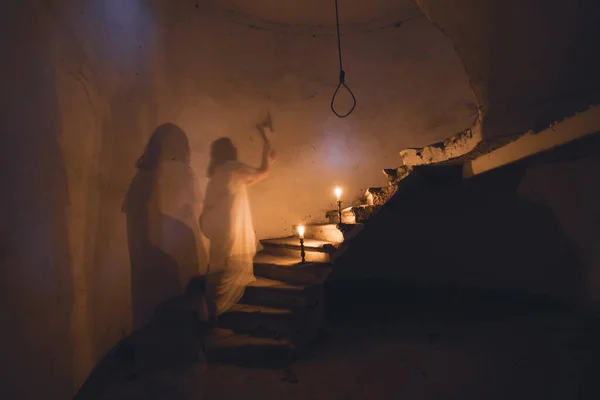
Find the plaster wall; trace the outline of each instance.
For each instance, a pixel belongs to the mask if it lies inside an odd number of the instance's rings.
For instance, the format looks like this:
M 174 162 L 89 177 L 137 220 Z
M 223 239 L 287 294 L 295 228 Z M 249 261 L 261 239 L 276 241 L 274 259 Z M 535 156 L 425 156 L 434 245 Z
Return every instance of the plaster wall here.
M 417 4 L 430 20 L 451 39 L 468 73 L 480 110 L 479 126 L 483 140 L 497 137 L 521 134 L 530 130 L 537 131 L 600 102 L 600 58 L 597 51 L 597 39 L 600 35 L 600 4 L 594 0 L 559 0 L 555 1 L 535 0 L 416 0 Z
M 269 178 L 252 188 L 251 199 L 258 237 L 285 235 L 294 223 L 318 218 L 333 205 L 332 186 L 342 185 L 348 202 L 369 186 L 385 183 L 381 168 L 398 166 L 397 150 L 437 141 L 472 124 L 474 116 L 473 98 L 463 68 L 450 43 L 424 17 L 374 30 L 355 25 L 344 31 L 344 61 L 349 84 L 360 102 L 351 117 L 341 120 L 331 115 L 329 103 L 338 75 L 334 30 L 274 25 L 213 7 L 209 2 L 195 1 L 50 0 L 7 1 L 2 16 L 1 50 L 2 124 L 0 151 L 2 197 L 0 233 L 2 329 L 1 340 L 7 345 L 2 356 L 0 398 L 61 399 L 70 397 L 107 350 L 136 326 L 135 285 L 140 277 L 152 280 L 134 265 L 147 266 L 145 247 L 132 244 L 133 233 L 146 230 L 146 245 L 156 235 L 193 241 L 201 269 L 207 260 L 193 221 L 201 205 L 210 142 L 223 135 L 232 137 L 244 162 L 259 164 L 260 140 L 252 127 L 268 108 L 273 114 L 275 130 L 272 140 L 279 157 Z M 170 121 L 185 133 L 190 150 L 190 164 L 171 164 L 150 178 L 134 166 L 157 128 Z M 159 224 L 145 226 L 135 217 L 135 210 L 146 210 L 151 204 Z M 164 182 L 167 200 L 151 190 Z M 156 256 L 177 259 L 177 254 L 161 249 Z M 174 203 L 184 215 L 167 208 Z

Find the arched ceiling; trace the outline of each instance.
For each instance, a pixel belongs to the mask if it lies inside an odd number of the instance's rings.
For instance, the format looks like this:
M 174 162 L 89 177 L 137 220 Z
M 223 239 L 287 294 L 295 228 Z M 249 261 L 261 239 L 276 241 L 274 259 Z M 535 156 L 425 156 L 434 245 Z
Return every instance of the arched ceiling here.
M 600 58 L 597 51 L 600 34 L 600 1 L 591 0 L 416 0 L 426 16 L 452 40 L 467 72 L 481 111 L 481 127 L 484 138 L 518 135 L 531 130 L 537 131 L 600 102 Z
M 335 24 L 335 5 L 334 0 L 215 0 L 220 6 L 235 12 L 251 15 L 268 21 L 288 25 L 303 25 L 326 26 Z M 411 17 L 421 12 L 412 0 L 338 0 L 340 19 L 341 24 L 352 24 L 368 22 L 381 19 L 397 19 L 401 20 Z

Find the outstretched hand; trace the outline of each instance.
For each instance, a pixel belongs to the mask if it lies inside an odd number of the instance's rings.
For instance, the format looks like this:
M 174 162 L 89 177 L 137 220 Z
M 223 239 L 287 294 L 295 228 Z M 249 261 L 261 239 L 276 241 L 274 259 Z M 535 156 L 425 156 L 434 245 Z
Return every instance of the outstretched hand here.
M 271 142 L 265 135 L 264 142 L 264 150 L 265 154 L 267 154 L 269 159 L 271 162 L 275 160 L 276 158 L 276 153 L 274 149 L 273 150 Z

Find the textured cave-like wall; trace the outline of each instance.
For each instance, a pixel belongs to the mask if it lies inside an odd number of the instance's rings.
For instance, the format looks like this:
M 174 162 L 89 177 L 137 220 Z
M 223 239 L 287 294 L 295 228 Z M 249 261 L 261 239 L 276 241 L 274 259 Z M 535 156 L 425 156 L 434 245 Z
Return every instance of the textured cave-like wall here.
M 345 63 L 349 81 L 360 102 L 352 117 L 342 121 L 331 115 L 328 104 L 338 75 L 334 30 L 286 27 L 235 15 L 200 1 L 176 1 L 66 0 L 9 2 L 1 17 L 7 33 L 0 43 L 5 62 L 0 66 L 3 124 L 0 139 L 0 160 L 2 167 L 1 241 L 3 325 L 1 339 L 7 348 L 2 367 L 1 398 L 69 398 L 95 365 L 134 326 L 132 250 L 128 242 L 128 211 L 144 210 L 145 202 L 124 203 L 136 174 L 135 164 L 156 128 L 167 121 L 177 124 L 186 134 L 191 150 L 191 162 L 200 196 L 193 201 L 170 196 L 166 202 L 197 212 L 201 204 L 210 142 L 222 135 L 231 136 L 239 146 L 242 160 L 258 164 L 261 145 L 252 127 L 267 108 L 273 112 L 276 132 L 272 139 L 279 156 L 271 177 L 252 189 L 251 196 L 258 236 L 280 235 L 300 220 L 318 217 L 333 205 L 331 189 L 336 184 L 343 185 L 348 199 L 385 180 L 380 168 L 399 165 L 397 149 L 430 143 L 473 123 L 473 99 L 464 71 L 449 41 L 424 18 L 377 29 L 356 26 L 344 32 Z M 174 231 L 185 225 L 193 232 L 194 215 L 183 222 L 159 199 L 152 198 L 164 220 L 158 224 L 166 237 L 177 238 Z M 176 186 L 166 193 L 181 193 Z
M 600 3 L 594 0 L 492 0 L 488 1 L 470 0 L 416 0 L 417 4 L 432 22 L 451 39 L 465 67 L 480 108 L 480 120 L 483 139 L 492 139 L 500 136 L 519 134 L 546 127 L 550 124 L 600 102 L 600 57 L 597 50 L 600 33 Z

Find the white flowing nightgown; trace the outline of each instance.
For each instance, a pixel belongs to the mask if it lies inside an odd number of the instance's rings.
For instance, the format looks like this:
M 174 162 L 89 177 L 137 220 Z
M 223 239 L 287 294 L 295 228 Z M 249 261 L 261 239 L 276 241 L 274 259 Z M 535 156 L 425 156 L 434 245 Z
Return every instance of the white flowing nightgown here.
M 255 280 L 253 272 L 253 260 L 256 253 L 257 244 L 251 214 L 247 191 L 248 184 L 252 182 L 259 173 L 257 169 L 237 161 L 229 161 L 217 167 L 207 186 L 203 212 L 201 218 L 201 228 L 206 237 L 210 240 L 208 285 L 209 297 L 213 303 L 213 307 L 217 315 L 224 313 L 241 299 L 247 285 Z
M 190 166 L 182 162 L 170 161 L 161 161 L 157 168 L 153 197 L 160 212 L 156 227 L 151 227 L 151 232 L 155 233 L 156 239 L 152 242 L 172 257 L 178 264 L 181 289 L 184 290 L 191 278 L 200 274 L 206 274 L 207 264 L 205 244 L 200 234 L 198 223 L 199 210 L 197 206 L 201 197 L 194 172 Z

